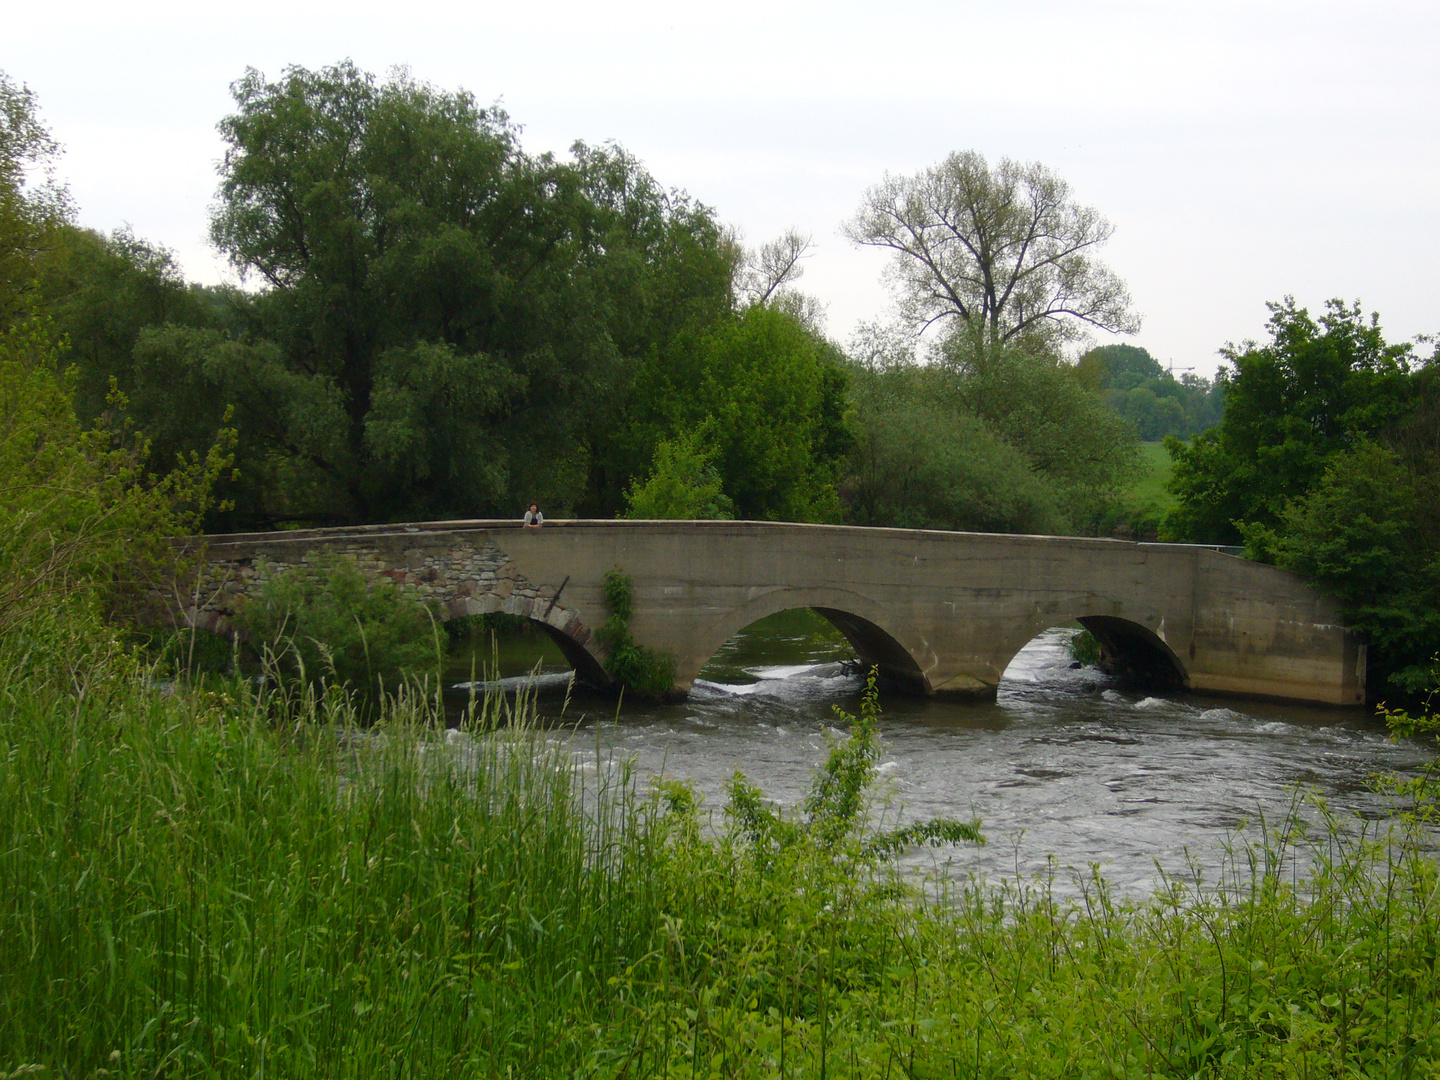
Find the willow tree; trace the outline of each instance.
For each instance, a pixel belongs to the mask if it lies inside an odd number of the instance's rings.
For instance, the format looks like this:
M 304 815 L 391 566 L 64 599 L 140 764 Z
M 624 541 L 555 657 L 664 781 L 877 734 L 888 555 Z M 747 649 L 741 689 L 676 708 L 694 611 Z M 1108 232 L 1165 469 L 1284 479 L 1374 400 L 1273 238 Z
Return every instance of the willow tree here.
M 262 520 L 372 521 L 510 512 L 532 498 L 557 508 L 615 510 L 634 473 L 615 469 L 618 410 L 636 366 L 683 328 L 729 316 L 732 259 L 709 210 L 661 187 L 620 148 L 574 146 L 570 160 L 523 152 L 516 128 L 502 111 L 398 73 L 383 82 L 344 62 L 318 71 L 289 67 L 273 82 L 252 69 L 232 87 L 237 109 L 219 125 L 227 146 L 211 237 L 237 268 L 259 284 L 249 337 L 153 335 L 142 342 L 158 379 L 192 388 L 212 411 L 234 403 L 241 432 L 258 441 L 241 459 L 248 476 L 274 476 L 252 517 Z
M 866 193 L 859 211 L 845 226 L 846 235 L 860 245 L 889 249 L 895 253 L 890 275 L 900 294 L 902 310 L 917 329 L 956 323 L 996 344 L 1039 337 L 1050 341 L 1072 339 L 1091 327 L 1113 332 L 1133 332 L 1140 327 L 1124 283 L 1094 255 L 1113 235 L 1113 227 L 1097 210 L 1075 203 L 1068 184 L 1040 163 L 1023 164 L 1003 158 L 992 168 L 980 153 L 966 150 L 912 176 L 888 176 Z

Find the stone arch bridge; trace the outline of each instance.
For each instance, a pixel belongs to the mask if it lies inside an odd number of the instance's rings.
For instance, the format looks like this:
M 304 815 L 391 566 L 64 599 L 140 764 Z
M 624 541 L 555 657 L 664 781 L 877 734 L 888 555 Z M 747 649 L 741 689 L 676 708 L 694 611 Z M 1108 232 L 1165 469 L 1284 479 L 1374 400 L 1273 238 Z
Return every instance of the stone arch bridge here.
M 1365 649 L 1341 621 L 1336 603 L 1284 571 L 1203 548 L 1095 539 L 748 522 L 605 521 L 550 521 L 541 529 L 523 529 L 514 521 L 462 521 L 212 536 L 206 538 L 206 568 L 182 615 L 187 623 L 224 632 L 238 604 L 272 573 L 329 556 L 352 557 L 367 574 L 399 580 L 441 605 L 450 617 L 500 611 L 535 619 L 553 639 L 583 679 L 605 684 L 604 655 L 593 633 L 606 619 L 600 582 L 616 566 L 635 579 L 631 632 L 638 642 L 669 651 L 677 660 L 676 693 L 684 694 L 710 656 L 733 634 L 762 617 L 790 608 L 811 607 L 838 627 L 866 665 L 876 664 L 885 678 L 921 694 L 990 698 L 1013 654 L 1045 628 L 1076 619 L 1093 633 L 1117 671 L 1161 687 L 1335 704 L 1364 702 Z

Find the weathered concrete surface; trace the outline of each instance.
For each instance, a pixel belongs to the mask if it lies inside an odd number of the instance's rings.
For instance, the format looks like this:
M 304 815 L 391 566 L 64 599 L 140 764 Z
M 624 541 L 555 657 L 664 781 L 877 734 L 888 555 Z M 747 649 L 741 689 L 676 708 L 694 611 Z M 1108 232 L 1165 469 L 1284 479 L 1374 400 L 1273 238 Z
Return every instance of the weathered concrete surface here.
M 631 631 L 639 642 L 668 650 L 677 657 L 677 690 L 684 692 L 710 657 L 734 633 L 765 615 L 793 607 L 814 607 L 838 626 L 865 661 L 922 694 L 990 697 L 1012 656 L 1040 631 L 1075 618 L 1090 628 L 1116 663 L 1160 681 L 1194 690 L 1336 704 L 1364 702 L 1364 649 L 1340 622 L 1337 604 L 1286 572 L 1200 548 L 1108 540 L 744 522 L 554 521 L 535 531 L 509 521 L 465 521 L 208 537 L 209 575 L 185 613 L 191 622 L 222 630 L 243 596 L 277 568 L 306 564 L 325 552 L 353 557 L 369 573 L 389 576 L 442 603 L 450 616 L 501 610 L 539 620 L 584 677 L 603 679 L 603 658 L 592 633 L 606 618 L 600 587 L 606 571 L 619 566 L 636 581 Z

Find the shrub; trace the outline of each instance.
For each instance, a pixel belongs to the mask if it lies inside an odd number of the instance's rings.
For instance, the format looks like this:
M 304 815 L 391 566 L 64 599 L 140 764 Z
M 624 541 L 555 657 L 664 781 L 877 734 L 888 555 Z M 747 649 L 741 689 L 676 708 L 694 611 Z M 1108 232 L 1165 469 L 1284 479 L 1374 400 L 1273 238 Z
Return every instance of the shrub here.
M 700 438 L 692 433 L 664 441 L 657 446 L 652 474 L 643 484 L 637 479 L 626 496 L 627 508 L 624 516 L 634 519 L 715 519 L 728 520 L 734 517 L 734 504 L 723 492 L 721 478 L 713 462 L 714 452 L 703 448 Z
M 178 630 L 152 629 L 134 631 L 130 641 L 154 661 L 158 674 L 165 677 L 233 674 L 235 646 L 231 639 L 208 630 L 185 627 Z
M 1101 648 L 1097 639 L 1087 630 L 1082 630 L 1070 638 L 1068 645 L 1069 650 L 1074 661 L 1087 666 L 1098 666 L 1101 660 Z
M 169 587 L 196 553 L 177 550 L 172 539 L 193 532 L 211 501 L 211 486 L 229 466 L 233 432 L 225 431 L 206 456 L 184 456 L 170 472 L 157 476 L 147 469 L 148 444 L 128 437 L 123 421 L 124 397 L 112 393 L 112 429 L 87 431 L 76 418 L 72 402 L 73 378 L 61 369 L 59 352 L 44 321 L 37 318 L 0 334 L 0 558 L 0 637 L 19 628 L 40 612 L 75 605 L 120 618 L 143 610 L 146 590 Z
M 419 596 L 387 579 L 371 582 L 351 559 L 324 559 L 276 574 L 237 612 L 236 623 L 253 654 L 270 660 L 283 675 L 316 685 L 327 680 L 369 692 L 382 687 L 391 688 L 437 664 L 444 649 L 438 613 L 428 608 Z

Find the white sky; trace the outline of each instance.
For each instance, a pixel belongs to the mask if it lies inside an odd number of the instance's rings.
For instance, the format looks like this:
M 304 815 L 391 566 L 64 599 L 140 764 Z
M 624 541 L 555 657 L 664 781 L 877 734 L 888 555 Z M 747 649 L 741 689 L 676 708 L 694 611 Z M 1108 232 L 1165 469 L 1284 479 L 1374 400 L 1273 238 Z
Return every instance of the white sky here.
M 1134 339 L 1163 361 L 1209 374 L 1223 342 L 1263 337 L 1264 303 L 1289 293 L 1313 309 L 1337 295 L 1379 311 L 1392 340 L 1440 330 L 1440 263 L 1440 4 L 1429 2 L 1098 2 L 970 2 L 653 4 L 380 3 L 58 3 L 8 10 L 0 43 L 0 68 L 38 93 L 44 119 L 67 150 L 60 166 L 86 225 L 106 230 L 128 223 L 139 236 L 174 249 L 189 278 L 214 283 L 230 273 L 205 239 L 221 146 L 214 124 L 232 108 L 227 86 L 251 65 L 276 78 L 288 63 L 318 67 L 347 57 L 376 74 L 403 63 L 419 78 L 505 104 L 530 152 L 614 139 L 640 158 L 663 185 L 685 188 L 757 244 L 792 226 L 813 234 L 817 249 L 799 286 L 827 305 L 830 334 L 844 341 L 858 320 L 884 316 L 883 254 L 854 248 L 836 230 L 884 172 L 912 173 L 959 149 L 1046 163 L 1118 226 L 1102 256 L 1129 285 L 1145 325 Z

